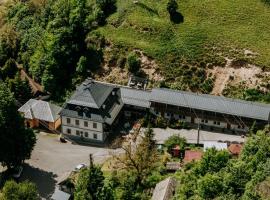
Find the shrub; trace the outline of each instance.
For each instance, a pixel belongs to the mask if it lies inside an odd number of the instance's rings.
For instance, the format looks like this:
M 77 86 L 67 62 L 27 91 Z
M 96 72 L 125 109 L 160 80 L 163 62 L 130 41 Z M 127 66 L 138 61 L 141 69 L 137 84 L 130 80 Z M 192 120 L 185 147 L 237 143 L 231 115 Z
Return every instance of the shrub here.
M 127 63 L 128 71 L 134 73 L 138 72 L 140 68 L 141 64 L 141 62 L 137 55 L 134 53 L 130 53 L 127 58 Z
M 167 4 L 167 10 L 170 14 L 171 15 L 175 13 L 176 13 L 177 9 L 178 9 L 178 5 L 176 1 L 174 0 L 169 0 Z
M 171 150 L 171 149 L 177 145 L 179 145 L 180 149 L 180 150 L 184 150 L 186 146 L 186 139 L 177 135 L 172 135 L 174 136 L 170 136 L 165 142 L 164 144 L 167 148 L 169 153 Z
M 155 125 L 156 123 L 156 127 L 161 128 L 166 128 L 168 123 L 167 124 L 167 120 L 164 118 L 159 116 L 156 118 Z

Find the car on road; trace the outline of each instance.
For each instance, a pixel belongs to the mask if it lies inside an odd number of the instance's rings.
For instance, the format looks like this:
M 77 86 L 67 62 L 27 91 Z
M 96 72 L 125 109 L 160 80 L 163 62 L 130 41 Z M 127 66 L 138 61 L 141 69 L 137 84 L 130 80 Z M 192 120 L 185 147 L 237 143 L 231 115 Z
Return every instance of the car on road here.
M 19 166 L 12 169 L 12 177 L 16 179 L 20 178 L 23 171 L 23 167 L 21 166 Z
M 80 164 L 76 166 L 74 170 L 75 172 L 76 170 L 76 172 L 81 170 L 82 169 L 86 168 L 86 165 L 84 164 Z

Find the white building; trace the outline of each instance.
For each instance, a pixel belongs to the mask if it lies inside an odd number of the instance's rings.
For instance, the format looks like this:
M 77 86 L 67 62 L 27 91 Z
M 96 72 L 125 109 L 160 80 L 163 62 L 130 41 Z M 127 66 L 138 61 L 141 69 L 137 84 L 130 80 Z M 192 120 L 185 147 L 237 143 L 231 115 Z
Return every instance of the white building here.
M 67 137 L 74 139 L 78 139 L 88 141 L 86 142 L 102 143 L 105 141 L 107 136 L 110 131 L 110 127 L 114 122 L 117 117 L 123 106 L 122 100 L 120 96 L 120 89 L 110 85 L 103 84 L 87 79 L 81 86 L 80 85 L 70 99 L 65 105 L 60 113 L 62 124 L 62 133 Z

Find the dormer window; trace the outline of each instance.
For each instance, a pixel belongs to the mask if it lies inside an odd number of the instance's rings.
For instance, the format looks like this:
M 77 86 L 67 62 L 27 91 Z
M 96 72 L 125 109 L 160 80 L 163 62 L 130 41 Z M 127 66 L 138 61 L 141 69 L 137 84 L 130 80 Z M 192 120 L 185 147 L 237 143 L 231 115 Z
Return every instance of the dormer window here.
M 115 91 L 112 91 L 112 95 L 114 96 L 116 94 Z
M 105 109 L 106 107 L 105 103 L 104 105 L 103 103 L 102 108 Z

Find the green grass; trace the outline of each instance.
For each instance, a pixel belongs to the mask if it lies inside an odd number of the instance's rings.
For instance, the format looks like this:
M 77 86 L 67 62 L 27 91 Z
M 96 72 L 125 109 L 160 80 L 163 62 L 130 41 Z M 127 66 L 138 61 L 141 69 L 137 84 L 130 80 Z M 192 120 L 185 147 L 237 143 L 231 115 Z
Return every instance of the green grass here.
M 244 57 L 244 49 L 248 49 L 259 54 L 254 58 L 249 60 L 252 64 L 256 64 L 260 66 L 270 66 L 270 6 L 265 5 L 261 0 L 178 0 L 179 10 L 184 17 L 184 23 L 178 24 L 173 24 L 170 20 L 166 8 L 167 0 L 139 0 L 140 4 L 134 4 L 132 0 L 118 0 L 117 5 L 118 9 L 116 13 L 109 17 L 107 25 L 99 29 L 104 36 L 115 44 L 132 49 L 137 48 L 143 50 L 147 55 L 156 59 L 160 65 L 166 78 L 175 78 L 175 76 L 181 76 L 183 65 L 199 66 L 205 68 L 205 63 L 216 64 L 224 64 L 224 56 L 240 59 Z

